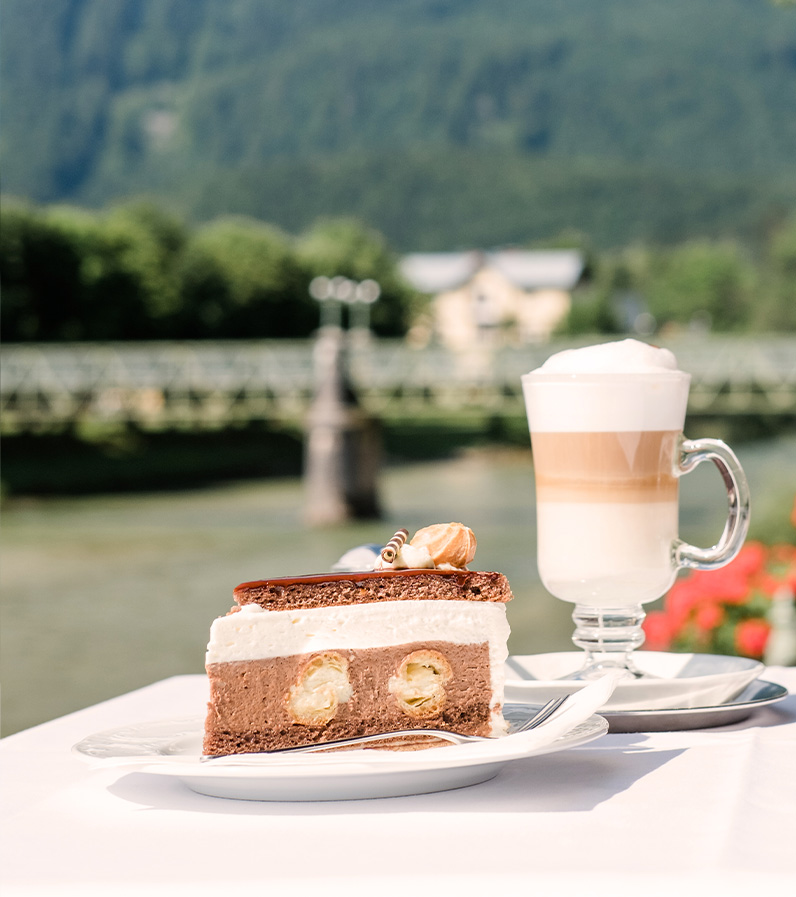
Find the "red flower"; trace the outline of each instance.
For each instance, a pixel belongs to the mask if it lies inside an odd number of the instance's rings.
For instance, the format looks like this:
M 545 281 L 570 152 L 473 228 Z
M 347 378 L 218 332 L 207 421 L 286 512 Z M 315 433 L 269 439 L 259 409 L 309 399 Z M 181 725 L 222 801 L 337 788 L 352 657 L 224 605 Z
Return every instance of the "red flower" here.
M 694 616 L 694 621 L 698 629 L 704 632 L 709 632 L 721 625 L 725 618 L 725 613 L 723 609 L 720 605 L 713 602 L 702 602 L 696 609 Z
M 770 624 L 766 621 L 761 619 L 747 619 L 738 623 L 734 634 L 735 646 L 740 655 L 754 658 L 762 658 L 771 628 Z
M 771 546 L 770 552 L 771 558 L 775 563 L 787 565 L 796 564 L 796 546 L 782 543 Z
M 693 608 L 702 596 L 702 589 L 698 580 L 695 576 L 679 580 L 672 586 L 665 599 L 665 610 L 674 632 L 683 626 L 689 617 Z
M 662 651 L 669 648 L 674 631 L 670 617 L 663 611 L 649 611 L 643 624 L 643 630 L 646 637 L 644 647 L 648 650 Z
M 773 602 L 796 595 L 796 545 L 784 544 L 765 546 L 757 541 L 746 544 L 733 561 L 719 570 L 694 570 L 678 580 L 663 599 L 663 611 L 649 613 L 644 627 L 647 648 L 651 650 L 700 651 L 733 653 L 762 660 L 771 629 L 767 616 Z
M 750 588 L 750 576 L 744 563 L 736 565 L 740 557 L 724 567 L 714 571 L 700 571 L 704 573 L 703 588 L 703 596 L 715 598 L 728 603 L 744 603 L 748 596 Z
M 773 575 L 767 573 L 760 577 L 757 584 L 759 589 L 769 598 L 779 591 L 783 584 L 783 581 L 779 578 Z
M 767 551 L 765 546 L 758 542 L 748 542 L 741 549 L 739 553 L 734 560 L 723 569 L 727 570 L 731 569 L 739 575 L 752 576 L 759 572 L 764 568 L 767 557 Z

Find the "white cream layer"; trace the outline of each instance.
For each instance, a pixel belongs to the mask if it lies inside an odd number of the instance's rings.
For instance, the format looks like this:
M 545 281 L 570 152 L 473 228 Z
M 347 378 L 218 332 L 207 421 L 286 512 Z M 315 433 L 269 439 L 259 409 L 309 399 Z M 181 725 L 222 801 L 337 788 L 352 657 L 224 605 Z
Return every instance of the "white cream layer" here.
M 507 642 L 510 632 L 503 603 L 450 600 L 406 600 L 267 612 L 258 605 L 245 605 L 239 611 L 217 619 L 212 623 L 206 657 L 207 664 L 264 659 L 338 649 L 357 650 L 388 647 L 417 642 L 438 641 L 460 644 L 488 643 L 493 695 L 498 703 L 503 693 L 504 681 L 503 667 L 507 656 Z

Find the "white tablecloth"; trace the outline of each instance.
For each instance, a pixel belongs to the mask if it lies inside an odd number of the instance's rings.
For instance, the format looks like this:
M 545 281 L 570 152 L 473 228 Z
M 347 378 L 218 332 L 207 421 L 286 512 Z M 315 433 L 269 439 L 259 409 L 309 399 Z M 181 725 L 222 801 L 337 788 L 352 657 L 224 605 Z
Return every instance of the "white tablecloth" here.
M 491 895 L 516 890 L 518 894 L 744 894 L 753 897 L 796 893 L 796 695 L 760 711 L 743 723 L 712 729 L 646 734 L 608 735 L 580 748 L 511 762 L 493 781 L 453 791 L 388 799 L 304 803 L 235 801 L 196 795 L 175 779 L 118 769 L 93 769 L 70 751 L 73 744 L 92 733 L 127 724 L 203 714 L 207 685 L 204 677 L 182 675 L 3 739 L 0 746 L 3 780 L 2 895 L 33 894 L 123 894 L 216 895 L 234 887 L 257 893 L 316 894 L 414 893 Z M 769 668 L 762 677 L 796 690 L 796 669 Z

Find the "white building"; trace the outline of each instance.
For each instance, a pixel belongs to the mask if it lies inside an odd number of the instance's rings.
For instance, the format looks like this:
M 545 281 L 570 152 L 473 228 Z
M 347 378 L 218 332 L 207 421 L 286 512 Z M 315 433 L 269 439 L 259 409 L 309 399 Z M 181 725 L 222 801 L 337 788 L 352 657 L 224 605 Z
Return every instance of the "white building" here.
M 490 252 L 415 253 L 405 256 L 400 265 L 401 274 L 412 287 L 433 297 L 431 307 L 433 337 L 443 345 L 456 350 L 465 350 L 478 345 L 524 344 L 546 342 L 571 309 L 571 292 L 583 276 L 585 262 L 583 254 L 576 250 L 525 251 L 519 250 L 502 250 Z

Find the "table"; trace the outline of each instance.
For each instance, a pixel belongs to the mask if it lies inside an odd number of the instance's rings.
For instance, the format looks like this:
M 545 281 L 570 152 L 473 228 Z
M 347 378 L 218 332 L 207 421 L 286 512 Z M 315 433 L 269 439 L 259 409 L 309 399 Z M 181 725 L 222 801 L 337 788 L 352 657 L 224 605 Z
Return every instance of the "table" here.
M 69 750 L 86 735 L 118 726 L 203 713 L 207 686 L 203 675 L 171 678 L 3 739 L 0 745 L 3 781 L 2 883 L 4 896 L 42 894 L 118 895 L 141 894 L 196 895 L 234 893 L 337 894 L 422 893 L 491 895 L 515 889 L 518 894 L 700 894 L 793 895 L 796 885 L 796 668 L 772 667 L 762 677 L 786 685 L 792 695 L 743 722 L 713 729 L 647 734 L 609 734 L 580 748 L 511 762 L 492 782 L 429 795 L 370 800 L 302 803 L 237 801 L 196 795 L 177 780 L 130 770 L 93 769 Z

